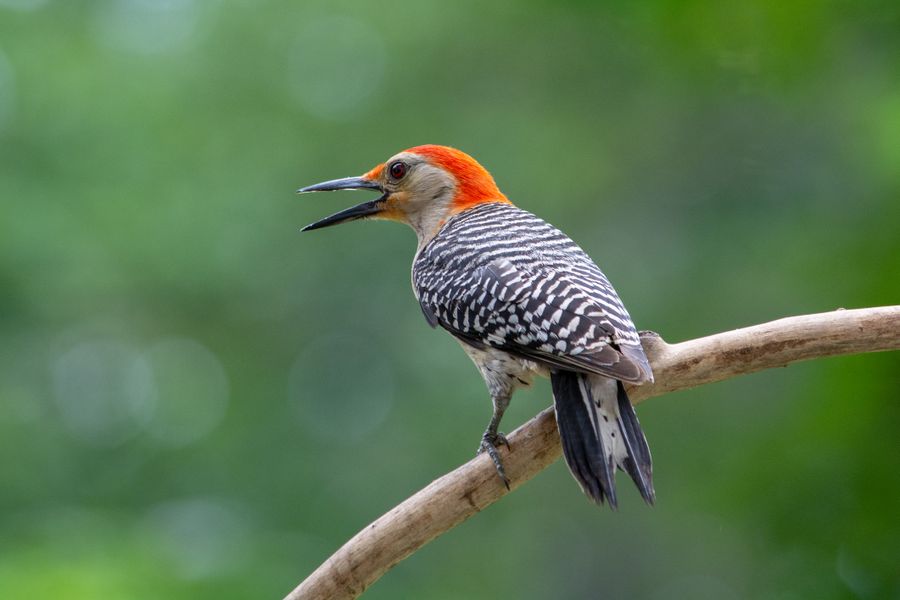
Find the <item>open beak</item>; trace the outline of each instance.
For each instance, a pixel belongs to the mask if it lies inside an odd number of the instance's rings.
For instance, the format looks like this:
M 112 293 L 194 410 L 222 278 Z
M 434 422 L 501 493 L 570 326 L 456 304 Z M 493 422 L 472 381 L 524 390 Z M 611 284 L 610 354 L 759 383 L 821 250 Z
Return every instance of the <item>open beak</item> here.
M 307 231 L 321 228 L 374 215 L 382 211 L 384 201 L 387 197 L 387 193 L 383 193 L 380 197 L 372 201 L 362 203 L 329 216 L 304 227 L 301 231 Z M 380 184 L 362 177 L 348 177 L 315 184 L 298 189 L 296 193 L 345 190 L 368 189 L 384 192 Z

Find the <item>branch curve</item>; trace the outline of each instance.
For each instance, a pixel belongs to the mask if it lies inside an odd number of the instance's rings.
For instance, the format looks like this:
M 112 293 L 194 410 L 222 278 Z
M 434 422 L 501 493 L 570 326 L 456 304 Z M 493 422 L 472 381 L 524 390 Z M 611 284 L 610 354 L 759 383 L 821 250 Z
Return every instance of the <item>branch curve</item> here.
M 508 491 L 497 477 L 492 463 L 486 455 L 481 455 L 436 480 L 380 517 L 353 537 L 286 596 L 284 600 L 355 599 L 393 566 L 433 539 L 477 513 L 527 481 L 559 458 L 561 451 L 554 413 L 551 406 L 508 435 L 513 451 L 504 455 L 504 464 L 511 487 Z M 642 332 L 642 341 L 654 372 L 655 383 L 630 387 L 627 392 L 634 403 L 669 392 L 693 387 L 800 361 L 830 356 L 900 349 L 900 306 L 887 306 L 796 316 L 670 345 L 653 332 Z

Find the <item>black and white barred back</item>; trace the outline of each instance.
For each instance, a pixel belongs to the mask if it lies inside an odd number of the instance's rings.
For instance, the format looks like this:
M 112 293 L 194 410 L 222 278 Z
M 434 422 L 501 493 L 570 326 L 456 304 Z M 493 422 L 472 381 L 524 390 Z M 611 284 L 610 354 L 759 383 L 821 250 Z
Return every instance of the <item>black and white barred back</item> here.
M 621 468 L 631 476 L 644 499 L 652 505 L 654 497 L 650 451 L 621 381 L 640 383 L 653 380 L 651 370 L 630 316 L 604 274 L 575 242 L 557 229 L 532 214 L 507 203 L 485 203 L 453 216 L 419 253 L 413 265 L 413 287 L 426 318 L 432 326 L 440 325 L 465 343 L 480 349 L 493 349 L 540 364 L 550 372 L 559 429 L 566 463 L 584 491 L 595 501 L 616 507 L 615 468 Z M 494 398 L 495 408 L 509 398 Z
M 609 281 L 584 251 L 565 234 L 531 213 L 506 203 L 485 203 L 453 216 L 420 252 L 413 265 L 413 285 L 424 313 L 432 325 L 438 324 L 463 340 L 477 346 L 487 345 L 555 367 L 595 373 L 630 382 L 649 381 L 652 376 L 636 330 L 629 315 Z

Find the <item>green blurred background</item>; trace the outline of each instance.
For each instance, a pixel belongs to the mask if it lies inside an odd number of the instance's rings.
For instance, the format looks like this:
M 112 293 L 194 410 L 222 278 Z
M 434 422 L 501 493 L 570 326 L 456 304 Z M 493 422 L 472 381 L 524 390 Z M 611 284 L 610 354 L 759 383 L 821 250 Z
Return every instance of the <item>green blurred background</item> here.
M 427 327 L 410 291 L 409 274 L 415 236 L 395 223 L 358 223 L 301 236 L 300 226 L 360 200 L 359 194 L 294 197 L 299 185 L 360 173 L 405 147 L 423 143 L 454 144 L 479 158 L 513 201 L 553 222 L 583 245 L 611 277 L 638 325 L 676 341 L 789 315 L 900 302 L 900 4 L 881 2 L 447 2 L 116 0 L 0 0 L 0 598 L 279 598 L 360 528 L 438 476 L 471 458 L 491 408 L 481 378 L 450 336 Z M 624 477 L 618 514 L 589 504 L 561 463 L 400 564 L 366 594 L 370 598 L 900 598 L 900 361 L 895 353 L 815 361 L 652 400 L 638 409 L 655 457 L 658 506 L 648 509 Z M 507 432 L 550 403 L 549 385 L 518 393 L 504 423 Z

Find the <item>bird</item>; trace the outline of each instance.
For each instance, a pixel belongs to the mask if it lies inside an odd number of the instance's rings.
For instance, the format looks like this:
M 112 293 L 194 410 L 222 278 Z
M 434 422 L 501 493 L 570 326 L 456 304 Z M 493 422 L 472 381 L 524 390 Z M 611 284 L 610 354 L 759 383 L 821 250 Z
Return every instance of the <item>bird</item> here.
M 411 226 L 418 239 L 412 267 L 412 286 L 425 320 L 433 328 L 441 327 L 457 339 L 484 378 L 494 410 L 476 452 L 488 454 L 502 483 L 510 488 L 499 448 L 510 444 L 498 427 L 516 389 L 531 385 L 535 377 L 549 377 L 563 453 L 567 466 L 585 494 L 596 503 L 617 507 L 615 470 L 627 472 L 645 502 L 652 506 L 655 500 L 650 450 L 624 385 L 653 382 L 652 370 L 631 317 L 606 276 L 584 250 L 560 230 L 514 204 L 501 192 L 489 171 L 462 150 L 443 145 L 420 145 L 401 151 L 360 176 L 330 180 L 297 189 L 298 193 L 370 189 L 380 196 L 306 225 L 304 232 L 362 219 L 394 220 Z

